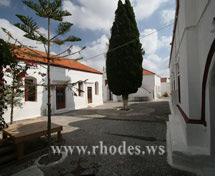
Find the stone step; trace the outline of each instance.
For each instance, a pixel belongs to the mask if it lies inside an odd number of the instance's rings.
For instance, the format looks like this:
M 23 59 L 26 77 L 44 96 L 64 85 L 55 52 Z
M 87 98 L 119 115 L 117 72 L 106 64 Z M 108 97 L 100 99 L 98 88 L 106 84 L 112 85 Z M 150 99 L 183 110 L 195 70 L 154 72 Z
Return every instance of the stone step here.
M 194 168 L 205 167 L 210 168 L 214 168 L 215 170 L 215 158 L 214 160 L 211 156 L 201 155 L 188 155 L 181 152 L 175 151 L 173 151 L 173 157 L 177 162 L 186 163 L 186 165 L 188 165 Z
M 169 120 L 169 122 L 167 122 L 167 139 L 168 151 L 167 149 L 168 155 L 168 163 L 175 168 L 187 171 L 192 172 L 198 175 L 205 176 L 215 175 L 215 158 L 213 158 L 209 155 L 205 154 L 202 154 L 202 153 L 206 153 L 206 149 L 203 147 L 199 147 L 187 146 L 184 140 L 185 139 L 181 137 L 184 135 L 178 135 L 180 134 L 184 134 L 179 130 L 177 120 L 174 116 L 170 115 Z M 199 153 L 203 155 L 201 155 L 197 154 Z
M 173 151 L 172 154 L 173 166 L 180 166 L 178 167 L 184 170 L 190 171 L 203 176 L 208 174 L 205 173 L 210 172 L 215 173 L 215 159 L 210 156 L 204 155 L 189 155 L 185 154 L 182 152 L 177 151 Z

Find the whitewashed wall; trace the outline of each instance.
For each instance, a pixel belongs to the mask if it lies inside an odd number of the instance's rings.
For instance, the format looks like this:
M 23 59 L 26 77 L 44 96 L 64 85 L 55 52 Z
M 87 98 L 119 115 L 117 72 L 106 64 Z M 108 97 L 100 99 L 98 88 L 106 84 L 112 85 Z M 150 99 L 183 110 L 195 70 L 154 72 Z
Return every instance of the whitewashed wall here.
M 60 83 L 68 81 L 72 83 L 79 81 L 84 81 L 87 79 L 86 83 L 83 84 L 83 91 L 82 96 L 74 96 L 72 91 L 68 89 L 67 88 L 66 104 L 66 108 L 61 110 L 57 110 L 56 107 L 56 102 L 55 100 L 52 104 L 52 109 L 53 113 L 59 113 L 66 112 L 70 110 L 77 109 L 85 108 L 89 106 L 95 106 L 103 104 L 103 100 L 102 79 L 102 74 L 98 74 L 86 72 L 75 70 L 70 70 L 58 67 L 52 67 L 52 75 L 51 75 L 53 84 L 54 83 Z M 92 87 L 92 103 L 88 105 L 87 92 L 87 87 Z M 98 82 L 99 88 L 98 95 L 95 95 L 95 82 Z M 56 91 L 54 90 L 52 91 L 53 95 L 53 99 L 56 100 Z M 74 89 L 77 94 L 79 93 Z
M 168 93 L 169 96 L 170 94 L 170 82 L 161 82 L 161 96 L 165 95 L 164 94 L 164 93 Z
M 151 100 L 155 99 L 160 98 L 161 94 L 161 86 L 160 77 L 154 74 L 152 75 L 143 75 L 142 85 L 138 90 L 137 92 L 129 95 L 129 100 L 133 101 L 139 99 L 139 98 L 142 99 Z M 106 75 L 106 73 L 104 73 L 103 76 L 103 97 L 105 102 L 108 101 L 110 101 L 109 96 L 109 92 L 108 85 L 105 85 L 105 80 L 107 80 Z M 121 96 L 117 96 L 113 94 L 113 100 L 111 101 L 120 101 L 122 100 Z
M 130 96 L 128 97 L 132 100 L 134 100 L 136 96 L 137 97 L 147 97 L 149 101 L 150 100 L 153 100 L 155 97 L 155 75 L 143 75 L 142 85 L 138 90 L 136 93 L 128 95 Z
M 171 82 L 171 101 L 172 113 L 170 118 L 172 118 L 172 124 L 177 121 L 180 123 L 172 129 L 181 128 L 183 132 L 181 134 L 185 140 L 185 145 L 188 145 L 183 149 L 185 150 L 189 147 L 199 147 L 198 155 L 203 154 L 210 154 L 210 126 L 210 115 L 208 106 L 210 105 L 209 100 L 209 93 L 206 91 L 206 118 L 207 126 L 195 124 L 186 124 L 181 114 L 176 107 L 178 103 L 189 119 L 201 120 L 201 98 L 203 75 L 208 53 L 215 35 L 211 33 L 210 30 L 215 13 L 214 9 L 215 5 L 215 1 L 211 0 L 202 1 L 200 0 L 181 0 L 178 18 L 175 35 L 175 40 L 174 40 L 170 66 Z M 178 100 L 178 84 L 177 77 L 178 71 L 175 67 L 179 64 L 181 91 L 181 104 Z M 175 81 L 175 89 L 173 89 L 174 79 Z M 196 153 L 194 149 L 192 153 Z M 177 140 L 173 142 L 176 144 Z
M 35 102 L 25 101 L 25 99 L 24 97 L 22 101 L 23 105 L 23 108 L 14 107 L 14 121 L 19 120 L 36 117 L 40 116 L 41 112 L 41 110 L 44 108 L 42 107 L 43 101 L 43 94 L 44 88 L 40 86 L 38 87 L 37 88 L 37 101 Z M 31 77 L 33 77 L 37 79 L 37 84 L 42 83 L 43 83 L 42 78 L 38 73 L 39 72 L 46 73 L 46 69 L 38 65 L 38 69 L 37 70 L 31 69 L 28 70 L 28 75 L 31 75 Z M 5 113 L 3 117 L 5 118 L 6 122 L 9 122 L 10 120 L 10 112 L 11 110 L 9 106 L 8 105 L 8 109 Z M 11 79 L 6 78 L 6 80 L 10 80 Z M 8 83 L 9 85 L 11 81 L 9 81 Z M 23 80 L 23 85 L 24 83 L 24 78 Z M 37 71 L 36 72 L 36 73 L 33 72 Z M 22 88 L 23 90 L 25 89 L 23 88 Z M 26 76 L 28 77 L 30 76 Z
M 159 76 L 155 75 L 155 89 L 154 87 L 155 92 L 154 90 L 155 94 L 153 95 L 155 95 L 155 99 L 157 99 L 161 97 L 161 80 Z
M 95 106 L 103 104 L 103 100 L 102 93 L 103 95 L 102 84 L 102 74 L 98 74 L 87 72 L 75 70 L 67 69 L 61 67 L 57 67 L 51 66 L 51 83 L 53 84 L 64 83 L 68 80 L 70 84 L 79 81 L 83 81 L 87 79 L 86 83 L 84 83 L 83 87 L 84 93 L 83 91 L 83 96 L 79 97 L 73 95 L 73 91 L 66 89 L 66 105 L 65 109 L 57 110 L 56 107 L 56 89 L 51 90 L 51 96 L 52 104 L 51 102 L 52 114 L 67 112 L 76 109 L 85 108 L 89 106 Z M 14 121 L 19 120 L 38 117 L 47 113 L 47 90 L 41 86 L 37 86 L 37 101 L 35 102 L 25 101 L 23 97 L 23 108 L 14 108 Z M 46 74 L 46 69 L 43 64 L 43 66 L 38 65 L 38 69 L 36 70 L 29 69 L 27 74 L 37 79 L 37 84 L 43 83 L 42 78 L 38 73 L 39 71 Z M 92 103 L 88 104 L 87 93 L 87 87 L 92 87 Z M 6 122 L 10 122 L 10 108 L 8 108 L 4 115 Z M 95 82 L 98 81 L 99 87 L 98 95 L 95 95 Z M 47 84 L 47 78 L 44 82 Z

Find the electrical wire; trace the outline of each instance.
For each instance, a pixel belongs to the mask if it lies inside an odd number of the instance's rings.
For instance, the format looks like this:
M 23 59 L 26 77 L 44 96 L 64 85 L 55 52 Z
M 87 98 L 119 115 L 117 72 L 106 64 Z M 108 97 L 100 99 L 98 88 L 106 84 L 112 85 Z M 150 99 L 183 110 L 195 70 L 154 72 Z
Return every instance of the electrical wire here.
M 112 52 L 116 50 L 126 46 L 134 42 L 139 39 L 142 39 L 151 35 L 157 32 L 159 32 L 164 29 L 168 27 L 169 27 L 175 23 L 173 22 L 162 26 L 158 29 L 157 30 L 145 35 L 139 37 L 129 41 L 114 48 L 108 51 L 109 52 Z M 103 53 L 98 54 L 82 60 L 83 61 L 89 60 L 105 54 L 108 52 L 103 52 Z

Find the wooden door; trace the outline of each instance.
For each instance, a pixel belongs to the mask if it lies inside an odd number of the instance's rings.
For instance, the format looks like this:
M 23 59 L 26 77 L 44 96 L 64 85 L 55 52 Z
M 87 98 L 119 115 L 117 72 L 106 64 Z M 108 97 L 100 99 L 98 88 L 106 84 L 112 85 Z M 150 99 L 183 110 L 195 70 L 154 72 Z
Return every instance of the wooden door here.
M 64 109 L 65 107 L 65 103 L 66 105 L 65 100 L 65 87 L 59 86 L 60 87 L 56 87 L 56 109 Z
M 209 104 L 210 112 L 209 110 L 210 114 L 210 122 L 211 128 L 210 126 L 211 132 L 211 150 L 212 158 L 215 159 L 215 64 L 212 66 L 211 64 L 212 68 L 209 76 L 208 86 L 209 86 L 208 90 L 209 88 Z M 214 59 L 215 61 L 215 57 L 214 55 Z
M 88 99 L 88 103 L 92 103 L 92 87 L 87 87 L 87 91 Z

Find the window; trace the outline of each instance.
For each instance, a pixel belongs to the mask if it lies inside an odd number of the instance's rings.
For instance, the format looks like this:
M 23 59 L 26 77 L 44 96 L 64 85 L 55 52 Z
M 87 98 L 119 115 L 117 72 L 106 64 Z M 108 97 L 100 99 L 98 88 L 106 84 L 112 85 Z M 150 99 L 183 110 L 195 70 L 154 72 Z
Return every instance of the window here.
M 108 83 L 108 80 L 105 80 L 105 87 Z
M 172 91 L 175 91 L 175 76 L 174 72 L 172 72 L 171 77 L 171 87 Z
M 66 104 L 66 96 L 65 93 L 66 95 L 65 91 L 65 87 L 63 86 L 57 86 L 56 89 L 56 109 L 64 109 Z
M 95 95 L 98 95 L 99 93 L 99 83 L 97 82 L 95 82 Z
M 175 92 L 175 80 L 174 78 L 173 85 L 173 89 Z
M 37 94 L 36 79 L 34 78 L 26 78 L 25 81 L 25 101 L 36 101 L 37 99 Z
M 181 96 L 180 83 L 180 75 L 178 75 L 178 95 L 179 103 L 181 103 Z
M 177 77 L 178 85 L 178 100 L 180 104 L 181 102 L 181 86 L 180 83 L 181 85 L 180 78 L 180 69 L 179 64 L 176 64 Z
M 78 82 L 78 96 L 83 96 L 83 82 Z

